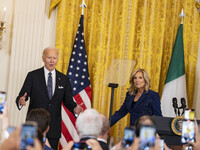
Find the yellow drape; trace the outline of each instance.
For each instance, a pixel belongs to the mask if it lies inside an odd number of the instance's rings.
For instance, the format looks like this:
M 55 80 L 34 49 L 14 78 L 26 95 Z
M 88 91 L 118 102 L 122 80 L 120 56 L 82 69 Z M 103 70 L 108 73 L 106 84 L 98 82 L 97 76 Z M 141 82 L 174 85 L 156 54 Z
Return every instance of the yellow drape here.
M 85 0 L 87 7 L 84 12 L 84 31 L 86 50 L 88 57 L 89 72 L 90 76 L 92 89 L 93 93 L 92 98 L 92 107 L 103 113 L 105 113 L 108 117 L 110 104 L 111 89 L 104 85 L 103 84 L 105 75 L 113 59 L 135 60 L 136 64 L 135 68 L 141 67 L 146 69 L 149 73 L 151 81 L 151 89 L 157 91 L 161 96 L 175 40 L 177 31 L 180 21 L 179 15 L 182 7 L 186 15 L 184 22 L 183 30 L 185 63 L 188 101 L 190 108 L 192 104 L 194 86 L 196 63 L 197 58 L 198 40 L 200 28 L 200 18 L 194 0 Z M 56 46 L 59 50 L 60 54 L 60 59 L 57 65 L 57 69 L 66 74 L 69 61 L 81 13 L 81 9 L 79 7 L 83 0 L 53 0 L 51 10 L 56 3 L 58 7 L 57 25 Z M 113 110 L 114 113 L 118 108 L 119 109 L 124 100 L 127 87 L 129 87 L 129 82 L 123 87 L 118 87 L 115 91 Z M 129 116 L 126 116 L 112 127 L 112 136 L 117 138 L 122 136 L 124 127 L 129 124 Z

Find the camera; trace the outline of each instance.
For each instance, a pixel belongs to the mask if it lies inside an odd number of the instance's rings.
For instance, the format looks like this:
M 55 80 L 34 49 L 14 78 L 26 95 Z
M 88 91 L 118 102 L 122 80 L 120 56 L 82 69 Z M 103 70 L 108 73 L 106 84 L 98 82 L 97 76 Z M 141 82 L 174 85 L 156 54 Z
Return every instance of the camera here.
M 196 110 L 192 109 L 187 108 L 186 110 L 185 108 L 184 115 L 184 119 L 190 120 L 194 120 L 195 112 L 195 111 Z
M 21 135 L 21 141 L 20 150 L 26 150 L 26 147 L 29 145 L 33 147 L 34 145 L 34 140 L 37 136 L 37 123 L 33 122 L 26 122 L 26 123 L 22 125 L 21 133 L 20 137 Z
M 159 142 L 161 150 L 164 150 L 164 139 L 160 139 L 160 142 Z
M 133 142 L 134 141 L 135 131 L 133 127 L 126 127 L 124 130 L 124 134 L 122 144 L 122 146 L 126 148 L 130 146 Z
M 0 92 L 0 114 L 2 114 L 4 110 L 5 100 L 6 102 L 6 93 L 1 91 Z
M 140 146 L 139 144 L 140 149 L 144 149 L 148 147 L 153 147 L 155 143 L 156 137 L 155 139 L 156 129 L 154 125 L 142 125 L 140 129 Z
M 183 120 L 182 123 L 182 129 L 181 142 L 184 143 L 188 144 L 189 141 L 194 142 L 195 134 L 195 124 L 193 120 Z
M 82 141 L 78 142 L 75 142 L 73 145 L 71 150 L 91 150 L 91 147 L 84 142 L 86 141 Z

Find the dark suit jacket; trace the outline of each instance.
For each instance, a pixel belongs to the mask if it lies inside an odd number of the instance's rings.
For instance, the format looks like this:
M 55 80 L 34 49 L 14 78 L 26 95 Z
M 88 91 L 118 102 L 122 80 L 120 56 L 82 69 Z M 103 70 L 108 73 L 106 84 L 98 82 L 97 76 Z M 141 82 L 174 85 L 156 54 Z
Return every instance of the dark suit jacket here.
M 49 99 L 44 73 L 44 67 L 40 68 L 31 72 L 29 72 L 26 78 L 22 88 L 17 98 L 16 99 L 16 103 L 19 110 L 18 101 L 19 103 L 19 98 L 24 95 L 25 92 L 27 92 L 27 96 L 26 99 L 27 101 L 29 96 L 30 98 L 30 105 L 29 103 L 28 113 L 31 109 L 38 108 L 43 108 L 47 110 L 50 114 L 51 118 L 50 125 L 50 129 L 47 135 L 50 138 L 60 138 L 61 136 L 61 106 L 62 102 L 72 113 L 77 104 L 73 101 L 72 96 L 72 90 L 70 82 L 67 76 L 56 70 L 56 82 L 54 94 L 51 100 L 49 100 Z
M 143 92 L 143 93 L 140 97 L 132 109 L 131 106 L 131 105 L 134 99 L 135 95 L 133 95 L 131 96 L 127 91 L 126 96 L 126 97 L 124 102 L 120 109 L 114 113 L 114 114 L 111 118 L 111 126 L 115 124 L 116 122 L 122 118 L 128 113 L 130 113 L 130 125 L 132 125 L 133 126 L 136 120 L 140 117 L 144 115 L 148 115 L 150 116 L 154 115 L 158 116 L 162 116 L 160 104 L 160 98 L 157 92 L 155 92 L 151 90 L 147 91 L 149 92 Z
M 99 143 L 103 150 L 109 150 L 108 144 L 102 141 L 98 140 Z

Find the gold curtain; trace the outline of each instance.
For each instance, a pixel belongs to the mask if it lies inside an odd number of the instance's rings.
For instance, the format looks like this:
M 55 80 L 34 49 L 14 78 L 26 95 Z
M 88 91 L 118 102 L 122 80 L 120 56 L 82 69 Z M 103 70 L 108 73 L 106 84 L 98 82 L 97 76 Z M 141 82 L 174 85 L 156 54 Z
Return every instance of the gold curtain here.
M 113 59 L 131 60 L 135 60 L 136 62 L 135 68 L 145 68 L 149 73 L 151 81 L 151 89 L 158 92 L 161 96 L 175 40 L 178 27 L 181 21 L 179 17 L 182 7 L 186 15 L 184 22 L 183 30 L 185 63 L 188 101 L 190 107 L 192 106 L 193 94 L 195 78 L 195 74 L 200 26 L 200 19 L 194 0 L 85 0 L 87 7 L 84 11 L 84 32 L 86 51 L 88 58 L 89 71 L 93 93 L 92 98 L 92 107 L 109 116 L 111 90 L 108 86 L 103 84 L 104 78 L 107 71 L 110 66 Z M 57 22 L 56 46 L 59 50 L 60 54 L 60 58 L 57 65 L 57 69 L 66 74 L 77 29 L 82 10 L 79 7 L 83 0 L 52 0 L 51 10 L 56 6 L 58 7 Z M 119 109 L 124 100 L 129 83 L 127 83 L 124 87 L 118 87 L 115 91 L 113 109 L 113 113 Z M 129 116 L 126 116 L 112 127 L 112 136 L 118 138 L 122 136 L 124 127 L 129 124 Z

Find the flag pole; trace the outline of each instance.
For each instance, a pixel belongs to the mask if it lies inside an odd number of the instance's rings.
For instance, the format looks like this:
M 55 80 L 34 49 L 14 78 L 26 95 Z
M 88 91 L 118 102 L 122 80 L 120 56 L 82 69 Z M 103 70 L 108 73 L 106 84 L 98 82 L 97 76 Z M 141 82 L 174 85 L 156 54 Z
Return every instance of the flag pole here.
M 82 7 L 82 15 L 84 15 L 84 8 L 88 8 L 87 7 L 85 4 L 84 0 L 83 0 L 81 5 L 79 6 Z
M 182 10 L 179 16 L 180 18 L 181 16 L 181 24 L 183 24 L 183 20 L 186 15 L 185 14 L 183 11 L 183 7 Z

